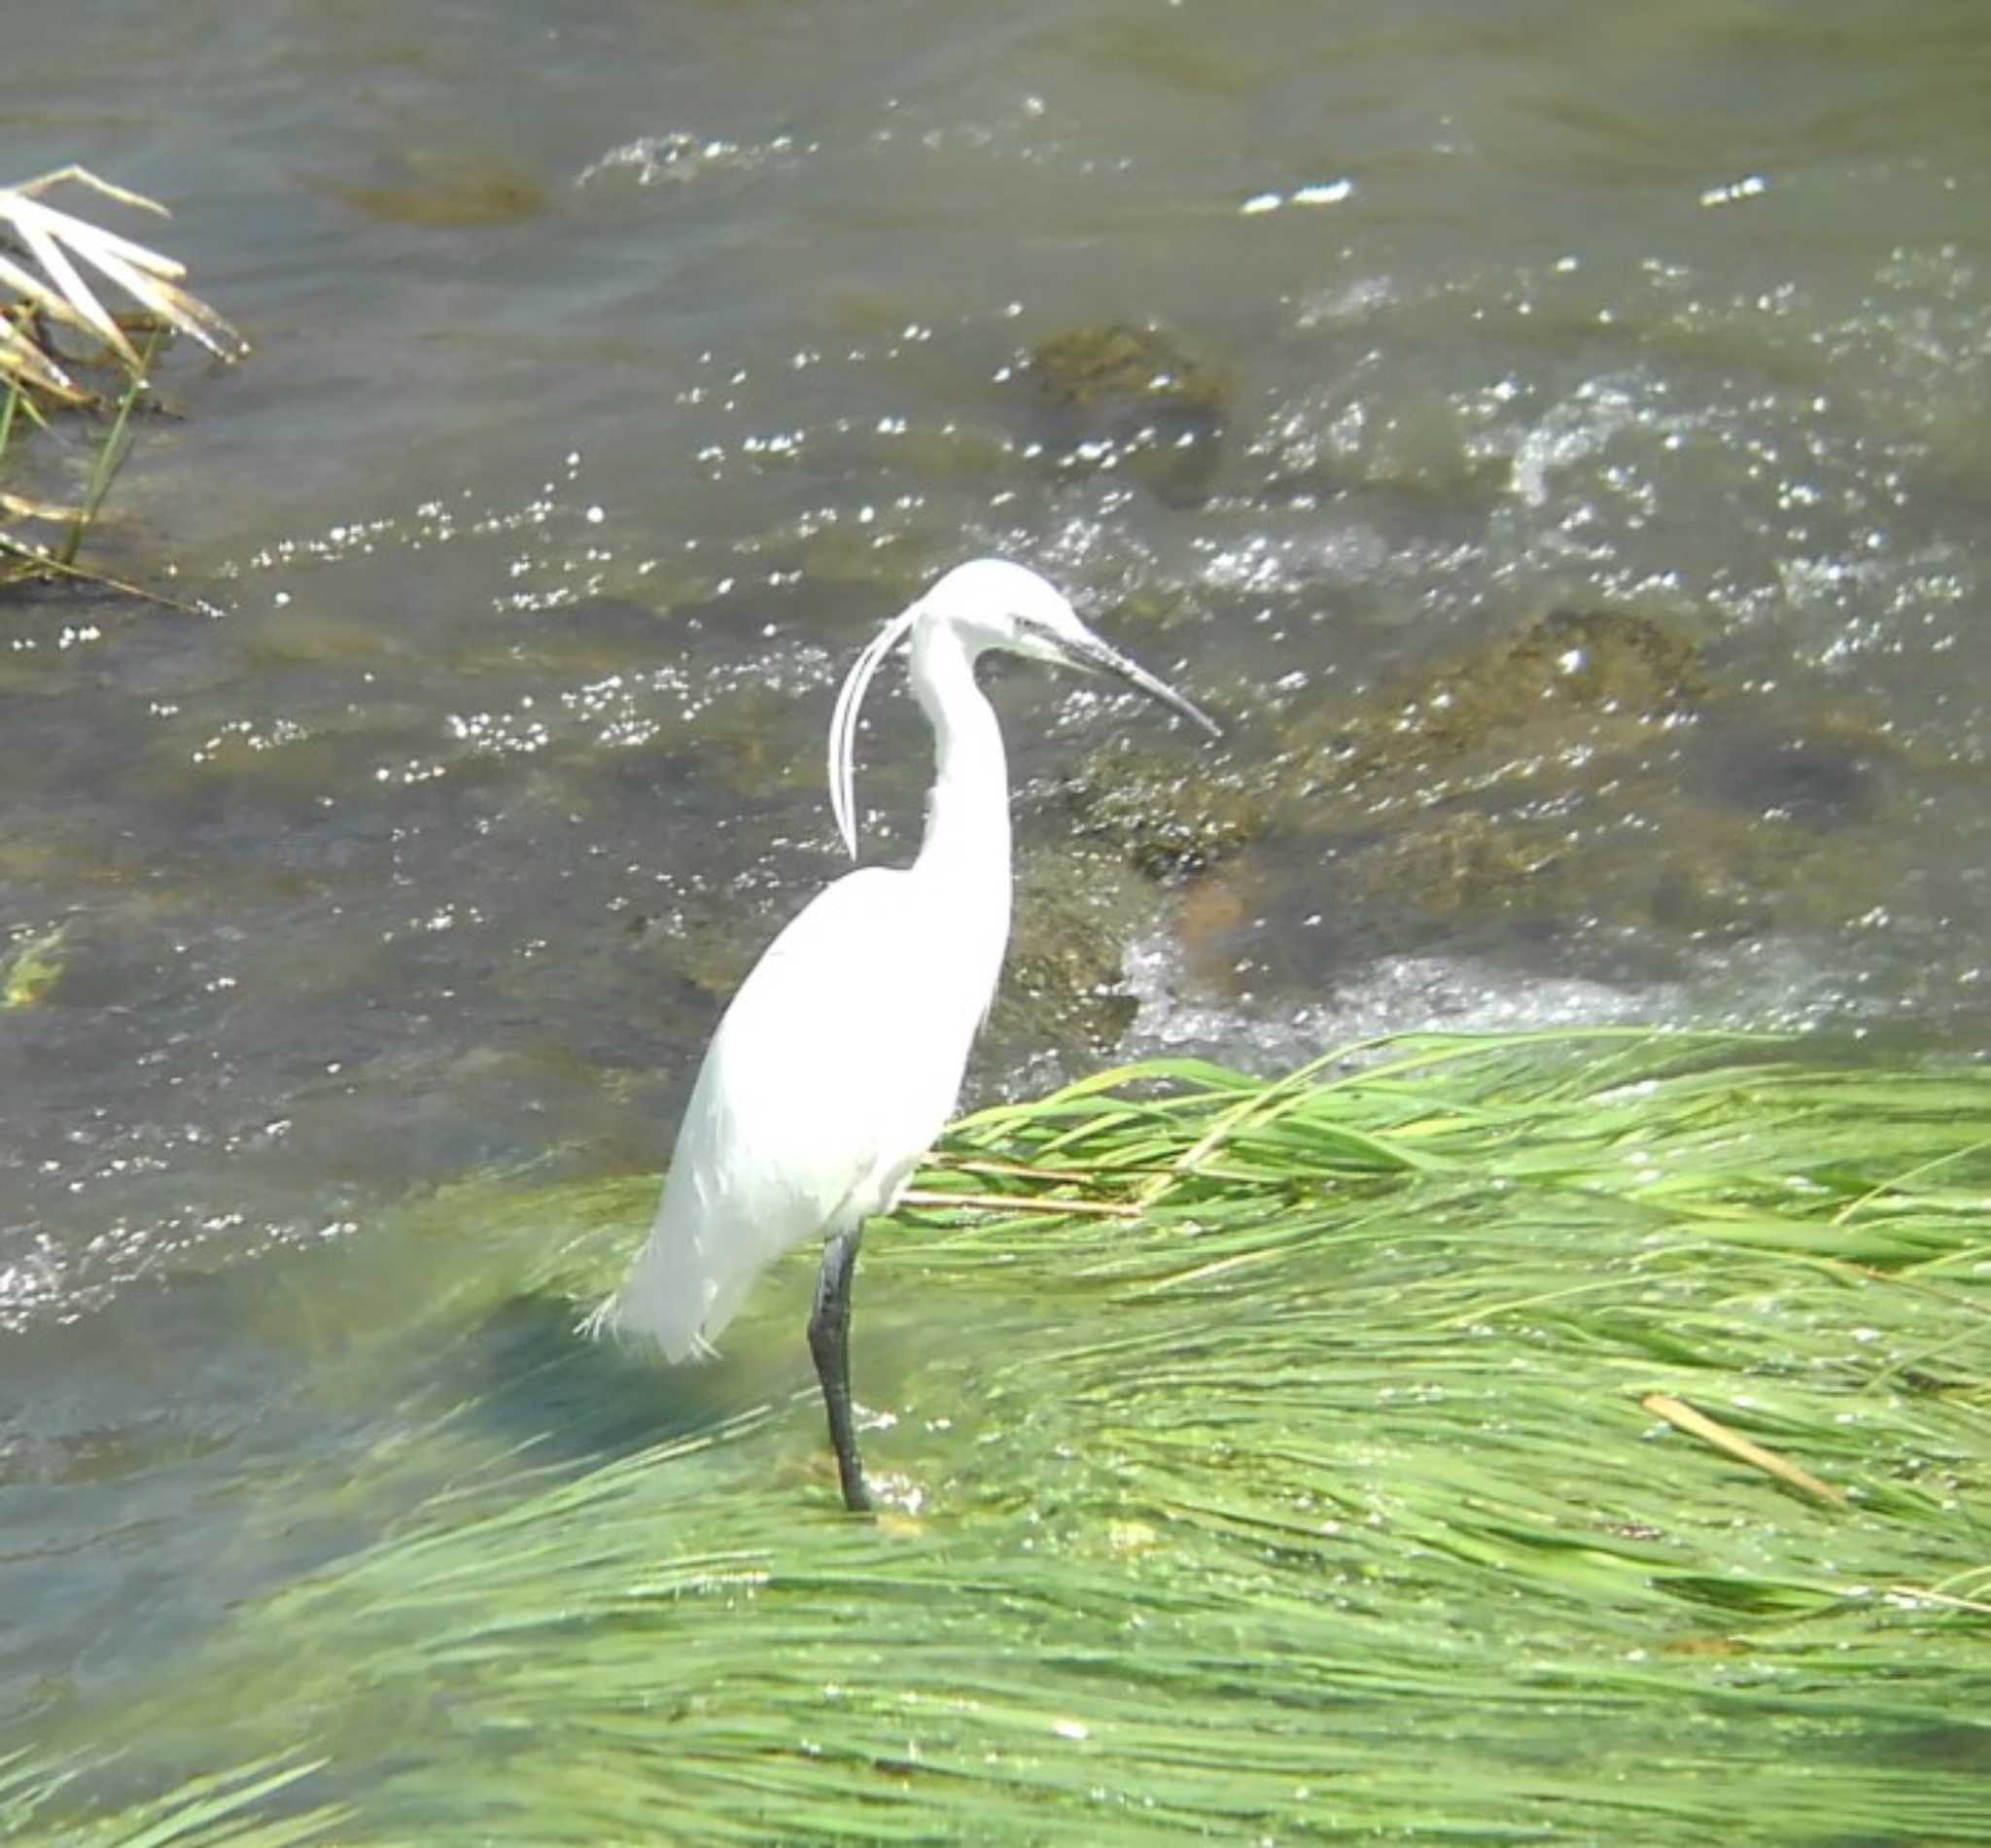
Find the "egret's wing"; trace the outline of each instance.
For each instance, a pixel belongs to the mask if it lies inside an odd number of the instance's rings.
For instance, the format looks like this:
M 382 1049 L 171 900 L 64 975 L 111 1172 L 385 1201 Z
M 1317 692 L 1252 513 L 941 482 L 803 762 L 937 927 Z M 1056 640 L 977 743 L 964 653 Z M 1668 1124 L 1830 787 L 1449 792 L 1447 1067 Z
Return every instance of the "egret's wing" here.
M 717 1334 L 764 1265 L 793 1244 L 886 1206 L 947 1119 L 994 974 L 963 957 L 961 939 L 927 916 L 921 883 L 902 871 L 867 867 L 834 882 L 790 923 L 743 983 L 712 1041 L 684 1116 L 655 1221 L 626 1283 L 600 1319 L 648 1335 L 674 1359 L 698 1351 Z
M 677 1159 L 706 1171 L 709 1205 L 794 1225 L 786 1243 L 813 1235 L 850 1211 L 876 1211 L 886 1201 L 865 1194 L 878 1169 L 908 1166 L 923 1153 L 952 1108 L 984 996 L 960 992 L 958 959 L 922 913 L 919 882 L 902 872 L 873 867 L 847 876 L 824 890 L 788 925 L 743 984 L 713 1041 L 680 1137 Z

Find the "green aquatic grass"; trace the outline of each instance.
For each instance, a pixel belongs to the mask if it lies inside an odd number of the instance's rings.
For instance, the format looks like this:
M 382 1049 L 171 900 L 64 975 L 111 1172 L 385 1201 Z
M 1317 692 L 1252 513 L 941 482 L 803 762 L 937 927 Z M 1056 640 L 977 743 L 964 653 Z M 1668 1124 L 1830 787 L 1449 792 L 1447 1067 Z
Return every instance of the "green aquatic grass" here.
M 345 1820 L 342 1812 L 327 1806 L 277 1819 L 259 1812 L 262 1805 L 318 1768 L 312 1761 L 291 1758 L 239 1766 L 224 1774 L 191 1777 L 169 1794 L 81 1824 L 71 1819 L 61 1830 L 61 1839 L 80 1848 L 220 1848 L 231 1843 L 262 1848 L 292 1848 L 296 1844 L 322 1839 Z M 37 1816 L 53 1805 L 72 1774 L 33 1763 L 23 1752 L 0 1757 L 0 1829 L 10 1837 L 34 1831 Z
M 1835 1063 L 1785 1041 L 1605 1032 L 1381 1043 L 1268 1085 L 1189 1061 L 1132 1067 L 960 1123 L 925 1190 L 1015 1198 L 1014 1211 L 924 1206 L 869 1239 L 857 1300 L 858 1398 L 895 1414 L 865 1441 L 884 1517 L 846 1517 L 825 1462 L 798 1331 L 808 1253 L 768 1282 L 719 1368 L 666 1376 L 551 1333 L 498 1380 L 476 1370 L 472 1254 L 562 1332 L 642 1227 L 647 1185 L 435 1202 L 403 1228 L 457 1283 L 392 1327 L 427 1358 L 351 1482 L 298 1474 L 266 1493 L 250 1525 L 382 1508 L 382 1482 L 413 1482 L 379 1540 L 240 1608 L 203 1653 L 98 1713 L 73 1746 L 123 1749 L 104 1777 L 79 1775 L 12 1817 L 15 1836 L 128 1842 L 1142 1841 L 1174 1838 L 1834 1844 L 1991 1842 L 1991 1074 L 1905 1063 Z M 1646 1407 L 1664 1394 L 1823 1482 L 1843 1506 L 1730 1456 Z M 639 1407 L 673 1429 L 664 1443 L 610 1459 L 609 1425 Z M 329 1396 L 380 1377 L 387 1333 Z M 177 1779 L 240 1763 L 235 1783 L 180 1792 Z M 1046 1212 L 1062 1193 L 1138 1215 Z

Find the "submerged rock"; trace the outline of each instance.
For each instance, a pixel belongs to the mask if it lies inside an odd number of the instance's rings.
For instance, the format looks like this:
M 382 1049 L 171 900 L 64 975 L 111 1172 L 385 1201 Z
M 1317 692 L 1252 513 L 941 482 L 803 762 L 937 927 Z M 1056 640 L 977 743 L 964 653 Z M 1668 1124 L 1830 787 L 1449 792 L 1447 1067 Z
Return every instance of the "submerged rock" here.
M 1062 801 L 1080 838 L 1109 842 L 1128 865 L 1151 881 L 1170 881 L 1197 875 L 1229 856 L 1262 832 L 1269 819 L 1268 793 L 1255 777 L 1120 738 L 1089 755 L 1061 787 Z
M 1018 859 L 1011 944 L 992 1016 L 990 1037 L 998 1050 L 1012 1042 L 1019 1059 L 1048 1046 L 1090 1055 L 1111 1050 L 1131 1024 L 1138 1005 L 1126 986 L 1124 946 L 1155 917 L 1155 893 L 1107 857 L 1064 847 L 1028 849 Z
M 1187 900 L 1197 968 L 1219 987 L 1312 994 L 1374 956 L 1448 947 L 1511 956 L 1523 965 L 1666 974 L 1688 955 L 1780 931 L 1811 933 L 1848 928 L 1886 899 L 1903 833 L 1908 767 L 1899 745 L 1849 710 L 1802 711 L 1726 684 L 1686 625 L 1626 610 L 1557 608 L 1515 630 L 1356 697 L 1291 715 L 1279 749 L 1256 764 L 1223 763 L 1215 798 L 1193 768 L 1139 769 L 1136 755 L 1104 752 L 1073 788 L 1082 824 L 1119 840 L 1132 862 L 1149 872 L 1213 877 Z
M 1225 418 L 1223 385 L 1214 372 L 1169 330 L 1116 321 L 1103 326 L 1073 329 L 1043 341 L 1031 353 L 1027 370 L 1036 383 L 1045 444 L 1062 470 L 1080 473 L 1116 469 L 1130 475 L 1170 506 L 1194 507 L 1207 499 L 1220 459 Z
M 455 229 L 528 223 L 543 215 L 547 207 L 543 189 L 531 174 L 503 157 L 435 149 L 410 149 L 382 158 L 380 176 L 370 184 L 327 183 L 325 190 L 356 211 L 378 222 L 431 229 Z
M 1802 731 L 1738 728 L 1717 733 L 1697 755 L 1695 785 L 1712 800 L 1774 821 L 1786 821 L 1821 832 L 1853 825 L 1871 819 L 1885 796 L 1885 764 L 1894 748 L 1865 729 L 1829 721 Z

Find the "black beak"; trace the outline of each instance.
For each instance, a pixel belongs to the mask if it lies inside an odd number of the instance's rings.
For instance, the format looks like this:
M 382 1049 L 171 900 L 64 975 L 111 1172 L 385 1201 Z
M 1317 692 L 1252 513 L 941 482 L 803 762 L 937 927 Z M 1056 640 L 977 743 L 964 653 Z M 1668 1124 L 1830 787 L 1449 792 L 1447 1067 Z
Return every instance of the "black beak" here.
M 1080 643 L 1061 637 L 1059 642 L 1075 666 L 1106 674 L 1123 680 L 1200 727 L 1213 740 L 1222 736 L 1221 727 L 1191 701 L 1127 656 L 1088 631 Z

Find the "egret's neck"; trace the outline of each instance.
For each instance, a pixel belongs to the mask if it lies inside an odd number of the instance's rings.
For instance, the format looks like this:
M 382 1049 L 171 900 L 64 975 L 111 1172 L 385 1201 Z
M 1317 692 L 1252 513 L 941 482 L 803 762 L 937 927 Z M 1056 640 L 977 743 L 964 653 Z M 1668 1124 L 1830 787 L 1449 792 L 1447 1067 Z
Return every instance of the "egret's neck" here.
M 1002 931 L 1006 937 L 1011 852 L 1006 759 L 996 713 L 975 682 L 971 658 L 956 632 L 937 622 L 917 627 L 912 640 L 911 684 L 934 731 L 936 773 L 916 870 L 978 889 L 991 903 L 998 887 Z

